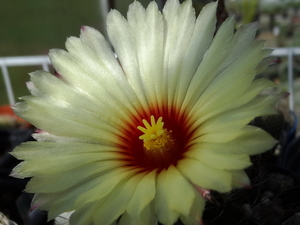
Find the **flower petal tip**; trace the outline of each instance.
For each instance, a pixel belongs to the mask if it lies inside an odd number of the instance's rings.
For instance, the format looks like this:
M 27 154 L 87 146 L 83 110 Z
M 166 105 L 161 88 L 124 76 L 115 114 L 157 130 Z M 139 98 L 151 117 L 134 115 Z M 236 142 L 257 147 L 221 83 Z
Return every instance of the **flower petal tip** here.
M 272 61 L 273 62 L 269 65 L 273 65 L 280 64 L 281 63 L 281 59 L 277 57 Z
M 42 129 L 36 129 L 35 133 L 39 134 L 44 133 L 45 133 L 47 132 Z
M 256 22 L 251 23 L 252 26 L 256 28 L 258 27 L 258 21 L 254 21 Z
M 39 207 L 41 205 L 38 204 L 33 206 L 30 208 L 30 211 L 32 211 Z
M 283 99 L 287 98 L 290 94 L 289 92 L 284 92 L 280 95 L 281 99 Z
M 211 196 L 210 191 L 211 190 L 203 188 L 196 185 L 194 185 L 196 190 L 199 192 L 204 199 L 204 200 L 208 201 L 211 200 Z
M 16 177 L 17 175 L 17 173 L 16 172 L 12 172 L 8 175 L 11 177 Z
M 245 188 L 248 189 L 252 189 L 252 188 L 251 184 L 242 183 L 241 185 Z
M 54 76 L 58 77 L 56 78 L 62 79 L 63 78 L 62 75 L 55 70 L 54 72 Z

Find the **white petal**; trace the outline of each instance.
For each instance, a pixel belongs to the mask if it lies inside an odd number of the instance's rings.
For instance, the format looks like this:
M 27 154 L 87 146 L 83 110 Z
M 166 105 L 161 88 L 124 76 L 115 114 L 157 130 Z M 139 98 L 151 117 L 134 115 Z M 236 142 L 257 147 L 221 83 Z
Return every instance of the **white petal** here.
M 183 59 L 182 64 L 180 68 L 180 73 L 176 91 L 177 91 L 176 104 L 181 105 L 191 81 L 195 73 L 197 68 L 202 60 L 212 40 L 214 34 L 215 28 L 216 19 L 215 15 L 217 6 L 216 2 L 210 3 L 204 6 L 198 17 L 196 21 L 195 27 Z
M 217 169 L 233 170 L 244 169 L 250 166 L 251 164 L 249 156 L 245 154 L 236 154 L 228 152 L 224 148 L 212 143 L 201 143 L 199 144 L 193 145 L 185 155 L 186 156 L 196 159 L 208 165 Z
M 98 121 L 104 121 L 108 123 L 120 126 L 120 125 L 124 124 L 124 120 L 128 120 L 128 114 L 133 113 L 128 110 L 128 108 L 111 98 L 100 99 L 96 97 L 90 95 L 89 93 L 81 91 L 73 87 L 69 84 L 47 72 L 39 71 L 30 74 L 32 83 L 39 94 L 33 94 L 44 101 L 54 102 L 57 107 L 61 107 L 64 105 L 71 105 L 77 108 L 76 113 L 83 112 L 84 116 L 92 116 L 95 118 L 89 120 Z M 116 118 L 112 119 L 111 115 L 114 111 Z M 62 110 L 66 111 L 65 108 Z
M 36 133 L 32 134 L 32 137 L 39 142 L 78 142 L 78 138 L 74 137 L 70 137 L 58 136 L 50 134 L 47 132 L 43 130 L 38 130 L 38 133 Z
M 179 80 L 180 70 L 184 58 L 191 38 L 194 30 L 195 24 L 195 14 L 194 9 L 192 6 L 192 2 L 189 0 L 179 5 L 177 1 L 170 1 L 169 5 L 168 2 L 163 10 L 165 21 L 165 49 L 164 66 L 165 70 L 164 75 L 168 77 L 168 82 L 167 86 L 168 94 L 168 105 L 171 106 L 175 103 L 176 93 L 177 88 Z
M 214 142 L 218 143 L 231 141 L 240 134 L 236 131 L 241 131 L 250 121 L 256 117 L 265 115 L 276 114 L 275 104 L 281 97 L 281 95 L 276 95 L 274 96 L 259 96 L 243 106 L 237 109 L 232 110 L 225 112 L 206 121 L 201 125 L 195 133 L 195 137 L 199 137 L 199 139 L 192 140 L 194 142 Z
M 158 220 L 164 224 L 172 224 L 177 221 L 179 215 L 188 216 L 196 195 L 194 187 L 186 180 L 175 167 L 171 165 L 167 170 L 164 170 L 159 173 L 157 181 L 157 194 L 155 198 L 155 208 L 158 218 Z M 176 184 L 176 186 L 173 185 Z
M 230 171 L 232 175 L 232 184 L 233 188 L 240 188 L 245 187 L 250 185 L 250 180 L 248 176 L 244 170 L 233 170 L 235 171 Z
M 212 43 L 199 67 L 193 79 L 189 88 L 184 106 L 191 107 L 197 100 L 214 79 L 219 76 L 219 74 L 243 54 L 248 55 L 244 53 L 249 47 L 254 38 L 256 30 L 256 24 L 254 24 L 243 26 L 233 35 L 234 18 L 230 18 L 225 21 L 220 28 L 217 33 Z M 262 53 L 265 57 L 267 54 Z M 256 65 L 252 68 L 255 69 Z
M 196 72 L 192 80 L 191 80 L 189 88 L 187 92 L 185 100 L 183 103 L 183 108 L 186 108 L 188 110 L 192 107 L 204 91 L 214 79 L 223 70 L 219 66 L 227 57 L 230 50 L 229 46 L 233 36 L 234 21 L 233 17 L 225 21 L 222 25 L 218 31 L 205 55 Z
M 201 116 L 206 115 L 213 110 L 224 105 L 231 104 L 231 102 L 235 102 L 238 97 L 244 94 L 247 89 L 251 86 L 253 80 L 257 73 L 255 69 L 258 63 L 265 57 L 262 53 L 262 43 L 254 42 L 248 49 L 244 51 L 236 61 L 229 66 L 222 72 L 219 75 L 210 85 L 204 92 L 198 100 L 193 108 L 190 112 L 192 115 L 199 111 L 203 114 L 198 118 L 200 118 L 198 122 L 200 123 L 208 117 Z
M 120 162 L 116 161 L 101 161 L 103 162 L 96 161 L 67 171 L 63 171 L 59 173 L 55 174 L 46 174 L 40 175 L 36 174 L 29 182 L 26 187 L 26 191 L 30 193 L 36 193 L 40 192 L 47 193 L 53 193 L 62 191 L 87 181 L 94 178 L 94 176 L 101 176 L 107 173 L 109 173 L 114 169 L 122 166 Z
M 129 202 L 136 188 L 140 181 L 143 177 L 143 174 L 135 174 L 135 175 L 128 179 L 123 181 L 117 186 L 113 189 L 109 195 L 107 195 L 102 203 L 98 204 L 98 208 L 96 212 L 95 212 L 93 216 L 94 224 L 97 225 L 107 225 L 111 224 L 115 221 L 124 213 Z
M 151 2 L 146 10 L 142 6 L 139 2 L 134 2 L 129 8 L 127 16 L 130 29 L 133 34 L 134 43 L 136 51 L 136 55 L 138 62 L 140 73 L 141 79 L 147 96 L 152 104 L 161 106 L 162 100 L 164 96 L 163 91 L 165 91 L 165 87 L 163 85 L 163 59 L 164 51 L 163 47 L 164 41 L 164 31 L 162 15 L 158 10 L 156 2 Z
M 112 192 L 117 185 L 122 184 L 127 178 L 132 176 L 132 172 L 124 170 L 124 168 L 117 168 L 106 174 L 98 176 L 94 176 L 94 178 L 88 180 L 80 185 L 76 185 L 70 188 L 63 191 L 50 194 L 50 202 L 49 216 L 54 216 L 62 212 L 81 208 L 85 205 L 94 202 L 96 203 L 96 209 L 99 210 L 99 206 L 103 204 L 106 200 L 109 195 L 110 197 Z M 98 186 L 98 194 L 94 195 L 94 191 Z M 86 200 L 83 196 L 87 197 Z M 113 191 L 113 196 L 115 193 Z
M 120 66 L 117 62 L 116 58 L 111 59 L 113 64 L 114 65 L 109 65 L 110 67 L 115 66 L 114 70 L 112 71 L 107 68 L 106 65 L 102 58 L 102 53 L 100 57 L 96 51 L 85 44 L 81 39 L 73 37 L 68 38 L 66 43 L 66 47 L 69 53 L 72 58 L 83 70 L 87 74 L 93 79 L 95 83 L 99 84 L 105 92 L 102 94 L 101 98 L 105 98 L 104 94 L 107 94 L 120 104 L 124 106 L 129 108 L 131 112 L 135 112 L 134 106 L 139 106 L 139 102 L 137 97 L 124 74 L 121 70 Z M 98 93 L 99 96 L 102 93 Z
M 157 225 L 157 221 L 155 213 L 153 208 L 153 203 L 148 205 L 140 212 L 142 213 L 138 214 L 130 215 L 129 214 L 125 212 L 120 219 L 119 224 L 120 225 Z
M 69 221 L 69 224 L 83 225 L 92 224 L 93 220 L 93 215 L 95 212 L 97 208 L 96 202 L 95 204 L 94 202 L 89 204 L 84 205 L 78 209 L 74 212 L 72 214 Z
M 263 130 L 259 128 L 250 126 L 247 126 L 247 127 L 243 129 L 238 137 L 230 142 L 222 143 L 222 148 L 229 152 L 237 154 L 245 154 L 252 155 L 259 154 L 266 151 L 267 150 L 271 149 L 278 142 L 273 137 Z M 218 144 L 217 142 L 216 147 L 219 146 L 219 142 Z
M 269 80 L 265 79 L 257 79 L 252 82 L 252 83 L 248 88 L 244 90 L 244 93 L 238 96 L 235 100 L 230 102 L 230 104 L 224 104 L 214 108 L 214 109 L 210 108 L 209 111 L 207 111 L 205 115 L 201 112 L 201 110 L 195 112 L 194 118 L 198 118 L 202 121 L 203 121 L 216 115 L 232 109 L 238 108 L 255 98 L 260 92 L 266 89 L 275 87 L 277 85 Z
M 110 125 L 101 122 L 100 120 L 98 121 L 91 120 L 86 118 L 88 116 L 83 112 L 78 110 L 70 104 L 63 105 L 57 102 L 53 101 L 44 101 L 30 96 L 25 98 L 27 103 L 18 103 L 14 106 L 14 110 L 25 119 L 39 128 L 47 131 L 52 134 L 61 136 L 70 137 L 76 137 L 79 142 L 104 143 L 112 145 L 112 143 L 118 143 L 117 135 L 119 132 L 115 133 L 117 129 Z M 82 115 L 82 118 L 78 117 Z
M 97 54 L 99 62 L 105 69 L 109 71 L 112 76 L 116 79 L 121 81 L 121 83 L 126 82 L 126 78 L 121 66 L 115 56 L 115 54 L 112 50 L 110 46 L 100 32 L 93 28 L 85 26 L 86 27 L 82 27 L 80 37 L 81 41 L 92 49 Z
M 109 148 L 105 150 L 105 146 L 90 145 L 81 143 L 44 143 L 34 144 L 38 142 L 32 142 L 32 144 L 29 144 L 29 151 L 25 152 L 25 149 L 27 144 L 19 146 L 12 154 L 16 157 L 20 159 L 24 159 L 26 160 L 15 167 L 12 173 L 14 176 L 23 178 L 38 175 L 52 174 L 56 174 L 73 169 L 77 168 L 81 166 L 89 163 L 98 161 L 102 163 L 104 167 L 107 163 L 113 165 L 110 161 L 120 161 L 119 166 L 122 165 L 121 160 L 123 156 L 113 151 Z M 62 154 L 52 154 L 58 150 L 62 150 Z M 80 152 L 80 148 L 85 150 Z M 50 152 L 53 149 L 53 153 Z M 116 166 L 119 163 L 115 163 Z
M 197 225 L 202 224 L 202 214 L 204 210 L 205 206 L 205 202 L 203 198 L 199 193 L 194 200 L 193 204 L 191 208 L 190 213 L 188 216 L 180 216 L 181 221 L 186 225 Z
M 122 15 L 116 10 L 112 10 L 108 15 L 107 20 L 107 29 L 110 40 L 114 48 L 123 69 L 128 79 L 130 84 L 140 100 L 143 107 L 146 108 L 148 107 L 147 96 L 144 90 L 144 85 L 142 81 L 139 69 L 138 61 L 136 55 L 136 50 L 134 40 L 128 23 Z
M 232 177 L 230 173 L 226 171 L 213 168 L 204 164 L 200 161 L 188 158 L 185 158 L 179 162 L 177 166 L 178 170 L 188 179 L 193 183 L 203 188 L 215 190 L 221 192 L 227 192 L 231 190 L 231 183 Z
M 81 193 L 81 194 L 76 201 L 76 205 L 80 206 L 81 205 L 91 202 L 100 200 L 102 198 L 111 192 L 115 186 L 121 183 L 127 183 L 128 180 L 131 179 L 133 180 L 137 178 L 141 179 L 143 177 L 139 174 L 136 174 L 138 170 L 131 170 L 128 168 L 124 167 L 124 168 L 120 167 L 112 171 L 101 176 L 102 180 L 101 182 L 100 182 L 95 186 L 90 189 L 85 191 L 85 193 Z
M 166 188 L 170 188 L 169 187 L 167 182 L 163 183 L 162 180 L 167 179 L 167 172 L 168 171 L 164 170 L 159 173 L 157 185 L 157 192 L 155 200 L 155 212 L 157 215 L 158 221 L 162 223 L 167 225 L 171 225 L 175 223 L 178 219 L 179 217 L 179 213 L 180 212 L 169 209 L 169 201 L 168 203 L 169 198 L 167 196 Z
M 129 216 L 134 217 L 138 217 L 142 216 L 141 213 L 148 204 L 154 199 L 156 190 L 155 182 L 156 178 L 156 171 L 154 170 L 147 174 L 144 174 L 144 176 L 137 186 L 135 191 L 132 197 L 129 202 L 126 210 Z
M 109 101 L 113 101 L 118 109 L 119 105 L 123 108 L 129 108 L 133 113 L 134 110 L 130 101 L 129 97 L 132 97 L 132 99 L 135 104 L 139 104 L 132 95 L 127 95 L 125 88 L 127 85 L 128 92 L 131 93 L 129 84 L 124 82 L 120 85 L 116 86 L 116 81 L 113 76 L 109 73 L 105 73 L 105 70 L 101 71 L 97 73 L 95 71 L 87 70 L 85 65 L 77 60 L 67 52 L 62 50 L 54 49 L 49 52 L 49 56 L 53 65 L 57 71 L 62 77 L 62 79 L 66 80 L 72 86 L 80 91 L 102 103 L 110 105 Z M 95 58 L 97 57 L 86 45 L 85 50 L 89 49 L 90 54 Z M 84 60 L 92 61 L 87 55 Z M 70 39 L 74 41 L 74 37 Z M 122 81 L 118 81 L 117 83 L 123 82 Z M 78 45 L 83 47 L 84 45 Z M 104 79 L 107 82 L 103 82 Z M 96 67 L 94 63 L 94 67 Z

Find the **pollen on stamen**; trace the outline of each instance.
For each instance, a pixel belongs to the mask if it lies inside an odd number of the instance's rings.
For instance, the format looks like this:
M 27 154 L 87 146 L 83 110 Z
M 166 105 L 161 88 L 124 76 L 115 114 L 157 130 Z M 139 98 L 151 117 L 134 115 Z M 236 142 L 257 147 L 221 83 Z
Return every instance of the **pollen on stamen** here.
M 173 137 L 171 133 L 173 132 L 163 128 L 164 124 L 162 121 L 162 117 L 160 117 L 156 122 L 154 117 L 153 114 L 150 118 L 151 124 L 151 126 L 144 118 L 143 123 L 145 127 L 138 126 L 137 128 L 143 132 L 144 134 L 139 137 L 139 139 L 143 140 L 143 145 L 146 155 L 157 158 L 160 158 L 169 151 L 173 149 L 175 145 L 176 141 Z

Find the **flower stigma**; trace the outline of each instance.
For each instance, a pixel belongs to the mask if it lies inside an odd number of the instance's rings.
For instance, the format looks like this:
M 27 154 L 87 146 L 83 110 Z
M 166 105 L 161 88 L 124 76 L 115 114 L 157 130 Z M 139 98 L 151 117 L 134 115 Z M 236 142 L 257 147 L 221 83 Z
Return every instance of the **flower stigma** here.
M 137 128 L 144 133 L 144 134 L 139 137 L 139 139 L 143 140 L 143 146 L 145 151 L 148 156 L 161 156 L 170 151 L 174 149 L 175 145 L 175 140 L 172 135 L 172 130 L 169 131 L 162 126 L 164 126 L 164 122 L 162 122 L 162 117 L 159 117 L 157 121 L 155 121 L 155 119 L 153 115 L 152 114 L 150 118 L 151 124 L 151 125 L 144 119 L 143 118 L 143 123 L 145 127 L 138 126 Z

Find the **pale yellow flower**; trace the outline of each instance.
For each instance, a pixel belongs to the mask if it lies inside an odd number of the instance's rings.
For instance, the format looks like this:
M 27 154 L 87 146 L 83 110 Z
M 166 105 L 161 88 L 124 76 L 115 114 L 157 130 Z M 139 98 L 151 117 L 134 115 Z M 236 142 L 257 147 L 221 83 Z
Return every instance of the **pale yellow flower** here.
M 50 51 L 50 58 L 57 72 L 57 77 L 42 71 L 32 73 L 29 86 L 32 96 L 23 97 L 24 102 L 15 105 L 15 112 L 43 131 L 34 135 L 38 142 L 28 142 L 15 149 L 13 155 L 24 161 L 14 169 L 13 175 L 20 178 L 33 177 L 26 187 L 27 192 L 36 193 L 33 205 L 49 211 L 49 218 L 53 218 L 63 212 L 75 210 L 70 219 L 71 224 L 93 224 L 100 225 L 111 224 L 118 220 L 120 225 L 150 225 L 160 223 L 171 225 L 179 219 L 186 225 L 200 224 L 205 202 L 201 192 L 210 189 L 224 193 L 250 183 L 243 169 L 251 165 L 249 155 L 262 153 L 276 142 L 261 129 L 247 125 L 254 117 L 276 113 L 274 106 L 279 96 L 260 95 L 261 91 L 275 85 L 266 79 L 255 79 L 256 74 L 267 65 L 263 60 L 270 54 L 271 50 L 262 50 L 263 42 L 254 40 L 257 24 L 244 25 L 234 33 L 234 19 L 230 18 L 225 21 L 214 38 L 216 3 L 207 4 L 196 19 L 191 0 L 181 4 L 176 0 L 168 0 L 161 14 L 153 1 L 145 10 L 137 0 L 130 5 L 126 20 L 118 11 L 112 9 L 107 18 L 108 34 L 113 50 L 99 32 L 89 27 L 82 27 L 80 38 L 70 37 L 66 43 L 67 51 L 57 49 Z

